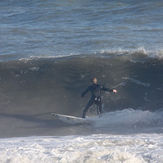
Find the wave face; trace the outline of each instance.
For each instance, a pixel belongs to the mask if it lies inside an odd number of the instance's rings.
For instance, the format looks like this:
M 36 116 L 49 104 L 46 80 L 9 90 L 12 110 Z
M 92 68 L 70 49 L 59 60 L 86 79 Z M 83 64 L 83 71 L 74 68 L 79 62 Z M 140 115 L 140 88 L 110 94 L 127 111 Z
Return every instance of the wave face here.
M 103 94 L 104 108 L 107 111 L 117 110 L 129 107 L 150 110 L 155 110 L 163 106 L 162 100 L 163 94 L 163 60 L 148 57 L 143 54 L 136 54 L 128 56 L 117 56 L 111 57 L 105 54 L 103 55 L 75 56 L 59 58 L 45 58 L 26 60 L 15 61 L 0 63 L 1 83 L 0 87 L 1 91 L 0 105 L 5 111 L 7 107 L 9 109 L 18 109 L 20 112 L 24 110 L 34 113 L 38 113 L 38 110 L 45 112 L 45 108 L 50 111 L 62 113 L 75 114 L 80 115 L 82 109 L 85 105 L 89 98 L 88 94 L 83 100 L 80 96 L 90 83 L 90 79 L 93 77 L 97 77 L 99 79 L 99 83 L 105 85 L 105 87 L 114 88 L 118 89 L 118 94 L 111 94 L 105 93 Z
M 80 96 L 90 83 L 90 79 L 95 76 L 99 79 L 99 83 L 111 88 L 115 88 L 119 91 L 117 94 L 103 93 L 103 100 L 104 106 L 103 108 L 105 112 L 113 112 L 127 108 L 131 108 L 135 110 L 146 110 L 152 112 L 159 111 L 163 106 L 162 100 L 163 94 L 163 60 L 158 58 L 153 58 L 146 55 L 141 52 L 128 55 L 122 54 L 113 55 L 105 53 L 98 55 L 86 55 L 66 57 L 56 58 L 38 58 L 24 59 L 16 61 L 2 62 L 0 64 L 0 108 L 1 123 L 0 124 L 1 131 L 1 136 L 9 136 L 13 133 L 18 130 L 22 131 L 22 136 L 29 134 L 27 128 L 32 130 L 32 134 L 35 127 L 35 129 L 37 134 L 39 134 L 39 126 L 44 126 L 45 130 L 48 128 L 57 128 L 63 124 L 53 120 L 49 113 L 53 112 L 72 115 L 81 116 L 82 111 L 89 99 L 89 94 L 83 98 Z M 87 114 L 92 115 L 96 113 L 94 105 Z M 65 134 L 64 130 L 54 134 Z M 10 127 L 10 131 L 5 129 Z M 76 133 L 75 128 L 73 133 Z M 22 124 L 24 127 L 20 128 Z M 48 131 L 47 134 L 52 133 Z

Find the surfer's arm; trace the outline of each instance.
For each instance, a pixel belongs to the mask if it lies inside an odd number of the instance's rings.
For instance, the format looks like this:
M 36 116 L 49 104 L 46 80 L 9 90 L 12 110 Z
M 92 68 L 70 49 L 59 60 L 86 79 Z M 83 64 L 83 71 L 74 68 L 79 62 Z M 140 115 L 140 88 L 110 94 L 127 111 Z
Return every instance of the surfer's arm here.
M 84 98 L 85 94 L 87 94 L 87 93 L 90 89 L 90 87 L 88 87 L 81 95 L 82 98 L 83 96 Z
M 109 92 L 117 93 L 117 90 L 115 89 L 105 88 L 107 87 L 101 86 L 101 90 Z

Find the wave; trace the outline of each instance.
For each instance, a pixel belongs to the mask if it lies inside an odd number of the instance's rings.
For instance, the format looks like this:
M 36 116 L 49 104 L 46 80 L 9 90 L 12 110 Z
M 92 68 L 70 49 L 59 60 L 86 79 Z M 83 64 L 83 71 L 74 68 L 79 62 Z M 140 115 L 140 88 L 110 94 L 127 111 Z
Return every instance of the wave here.
M 89 94 L 83 98 L 79 95 L 89 86 L 91 77 L 97 77 L 100 84 L 110 88 L 117 88 L 118 94 L 102 93 L 103 109 L 107 112 L 113 112 L 127 108 L 131 108 L 137 110 L 146 110 L 152 112 L 154 112 L 163 107 L 162 96 L 163 98 L 163 61 L 162 59 L 147 57 L 141 54 L 136 57 L 131 59 L 122 55 L 118 55 L 113 57 L 109 57 L 105 55 L 85 55 L 54 58 L 34 58 L 22 60 L 3 62 L 0 63 L 0 112 L 1 120 L 0 127 L 3 131 L 1 136 L 7 132 L 14 131 L 16 126 L 21 129 L 20 124 L 26 126 L 28 124 L 37 127 L 37 125 L 44 125 L 45 128 L 58 127 L 59 122 L 52 123 L 50 118 L 46 119 L 46 115 L 50 115 L 51 111 L 56 113 L 80 116 L 85 106 L 89 99 Z M 10 131 L 4 129 L 13 121 L 14 118 L 15 123 Z M 139 112 L 143 115 L 149 112 Z M 95 110 L 93 106 L 90 110 Z M 95 114 L 91 112 L 87 114 Z
M 108 111 L 116 109 L 129 107 L 134 108 L 139 108 L 152 110 L 160 108 L 163 106 L 162 100 L 163 80 L 162 76 L 163 68 L 163 60 L 155 58 L 144 57 L 144 53 L 137 53 L 137 56 L 127 58 L 120 54 L 113 57 L 108 57 L 105 55 L 73 55 L 68 57 L 52 58 L 38 58 L 24 59 L 15 61 L 1 62 L 0 65 L 1 98 L 0 105 L 11 108 L 24 108 L 24 103 L 31 108 L 35 107 L 44 109 L 45 106 L 49 106 L 53 111 L 60 111 L 60 113 L 72 113 L 79 114 L 89 98 L 89 96 L 83 99 L 79 98 L 81 93 L 90 83 L 90 79 L 95 76 L 99 79 L 99 83 L 108 87 L 118 89 L 118 94 L 114 95 L 110 94 L 103 94 L 103 100 L 105 104 L 105 107 Z

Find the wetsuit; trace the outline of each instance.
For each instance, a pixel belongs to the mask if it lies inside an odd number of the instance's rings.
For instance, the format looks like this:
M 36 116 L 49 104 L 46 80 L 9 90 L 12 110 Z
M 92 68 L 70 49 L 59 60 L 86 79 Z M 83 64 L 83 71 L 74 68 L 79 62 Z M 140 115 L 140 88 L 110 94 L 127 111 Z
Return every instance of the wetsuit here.
M 91 97 L 88 103 L 83 111 L 82 119 L 83 118 L 85 118 L 86 114 L 87 110 L 88 112 L 89 107 L 93 105 L 94 104 L 96 104 L 98 108 L 97 111 L 98 114 L 101 114 L 102 112 L 102 106 L 101 93 L 102 91 L 106 91 L 113 92 L 113 90 L 108 88 L 105 88 L 105 87 L 98 84 L 93 84 L 89 86 L 81 95 L 81 97 L 84 97 L 85 94 L 90 91 L 91 95 Z

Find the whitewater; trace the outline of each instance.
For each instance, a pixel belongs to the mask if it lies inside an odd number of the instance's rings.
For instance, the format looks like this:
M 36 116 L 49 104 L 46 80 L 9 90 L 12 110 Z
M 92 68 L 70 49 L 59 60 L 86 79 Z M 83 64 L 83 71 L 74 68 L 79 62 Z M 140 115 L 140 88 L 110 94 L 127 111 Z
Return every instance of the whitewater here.
M 136 163 L 155 162 L 159 163 L 163 162 L 163 134 L 155 134 L 123 135 L 97 134 L 99 135 L 79 136 L 75 136 L 53 137 L 32 137 L 20 138 L 0 139 L 0 161 L 7 163 L 16 163 L 20 162 L 25 163 L 57 163 L 61 162 L 63 163 L 74 162 L 78 163 L 87 162 L 93 162 L 98 163 L 102 162 L 117 163 Z
M 24 163 L 50 163 L 57 162 L 55 163 L 81 162 L 95 162 L 99 163 L 102 162 L 121 163 L 119 162 L 128 163 L 137 163 L 154 162 L 159 163 L 163 162 L 163 122 L 162 117 L 163 113 L 162 111 L 156 112 L 144 111 L 138 110 L 136 111 L 130 108 L 121 111 L 117 111 L 108 113 L 104 113 L 102 117 L 88 117 L 86 118 L 92 121 L 91 126 L 97 132 L 94 134 L 77 135 L 61 136 L 36 136 L 24 137 L 2 138 L 0 140 L 0 162 L 6 163 L 10 162 L 11 163 L 23 162 Z M 71 127 L 70 130 L 74 130 Z

